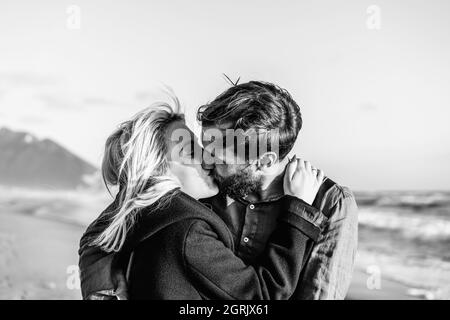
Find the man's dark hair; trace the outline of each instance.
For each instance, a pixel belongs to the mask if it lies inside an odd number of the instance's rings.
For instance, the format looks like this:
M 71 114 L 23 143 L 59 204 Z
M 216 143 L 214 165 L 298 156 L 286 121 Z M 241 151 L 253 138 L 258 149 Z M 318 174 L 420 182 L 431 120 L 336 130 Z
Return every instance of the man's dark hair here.
M 300 109 L 287 90 L 281 88 L 271 83 L 256 81 L 250 81 L 250 82 L 232 86 L 209 103 L 200 107 L 197 114 L 197 119 L 205 127 L 231 123 L 233 129 L 264 131 L 275 129 L 279 129 L 279 159 L 281 160 L 285 158 L 292 148 L 296 140 L 298 134 L 302 126 L 302 119 Z M 276 138 L 269 135 L 268 148 L 270 148 L 270 139 Z

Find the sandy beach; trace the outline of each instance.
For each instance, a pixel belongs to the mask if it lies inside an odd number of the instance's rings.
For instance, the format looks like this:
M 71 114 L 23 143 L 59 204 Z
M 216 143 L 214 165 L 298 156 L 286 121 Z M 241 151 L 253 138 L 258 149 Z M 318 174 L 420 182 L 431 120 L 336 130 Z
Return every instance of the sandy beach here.
M 369 275 L 361 269 L 361 266 L 357 266 L 357 269 L 353 272 L 352 284 L 346 298 L 350 300 L 420 300 L 424 297 L 420 294 L 413 296 L 407 292 L 412 289 L 400 283 L 387 279 L 382 279 L 380 289 L 368 289 L 367 282 Z
M 78 261 L 77 252 L 79 239 L 83 231 L 83 227 L 21 214 L 0 212 L 0 299 L 80 299 L 81 295 L 78 289 L 68 289 L 66 284 L 69 276 L 67 269 L 72 265 L 77 265 Z

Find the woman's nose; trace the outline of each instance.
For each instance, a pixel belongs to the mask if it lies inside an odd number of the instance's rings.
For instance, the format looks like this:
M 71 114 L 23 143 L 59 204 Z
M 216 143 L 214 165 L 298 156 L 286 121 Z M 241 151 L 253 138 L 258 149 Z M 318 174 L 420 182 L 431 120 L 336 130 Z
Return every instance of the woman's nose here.
M 203 150 L 202 157 L 202 168 L 205 170 L 210 170 L 214 169 L 214 158 L 212 154 L 205 150 Z
M 214 169 L 214 165 L 213 163 L 209 164 L 207 162 L 203 161 L 202 160 L 202 164 L 201 164 L 203 169 L 206 170 L 210 170 Z

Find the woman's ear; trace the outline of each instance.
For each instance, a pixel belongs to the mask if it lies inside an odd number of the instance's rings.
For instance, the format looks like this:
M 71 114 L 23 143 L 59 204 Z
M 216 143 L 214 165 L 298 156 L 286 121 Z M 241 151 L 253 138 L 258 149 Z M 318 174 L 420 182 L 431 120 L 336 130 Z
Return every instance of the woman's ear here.
M 270 171 L 274 165 L 278 160 L 278 155 L 274 152 L 265 152 L 258 160 L 258 169 L 264 171 Z

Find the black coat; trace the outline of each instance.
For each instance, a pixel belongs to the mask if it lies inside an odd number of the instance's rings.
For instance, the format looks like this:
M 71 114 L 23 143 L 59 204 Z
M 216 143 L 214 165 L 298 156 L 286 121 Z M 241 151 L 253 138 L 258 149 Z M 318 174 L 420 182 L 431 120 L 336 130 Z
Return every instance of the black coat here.
M 112 261 L 128 261 L 127 253 L 133 252 L 128 268 L 129 294 L 130 299 L 288 299 L 293 293 L 298 281 L 306 254 L 306 250 L 321 231 L 307 220 L 322 214 L 314 208 L 294 197 L 285 196 L 286 208 L 280 216 L 278 226 L 272 235 L 263 253 L 253 265 L 246 265 L 243 260 L 234 254 L 232 236 L 226 224 L 210 209 L 184 193 L 177 191 L 166 206 L 159 210 L 145 209 L 140 212 L 134 229 L 132 229 L 120 256 L 108 254 L 95 247 L 91 247 L 83 240 L 80 250 L 80 272 L 83 298 L 99 290 L 112 289 L 114 284 L 111 278 Z M 97 222 L 89 227 L 83 239 L 87 239 L 105 227 Z

